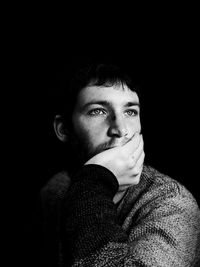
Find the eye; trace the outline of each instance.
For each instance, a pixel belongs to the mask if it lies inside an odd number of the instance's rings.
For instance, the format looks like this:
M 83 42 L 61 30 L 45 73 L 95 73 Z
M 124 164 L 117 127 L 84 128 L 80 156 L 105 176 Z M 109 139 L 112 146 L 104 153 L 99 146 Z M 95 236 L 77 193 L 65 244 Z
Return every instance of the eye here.
M 106 111 L 104 109 L 96 108 L 91 110 L 87 113 L 91 116 L 105 115 L 106 113 Z
M 131 117 L 136 116 L 138 115 L 138 111 L 135 109 L 128 109 L 130 110 L 126 110 L 125 113 L 129 116 Z

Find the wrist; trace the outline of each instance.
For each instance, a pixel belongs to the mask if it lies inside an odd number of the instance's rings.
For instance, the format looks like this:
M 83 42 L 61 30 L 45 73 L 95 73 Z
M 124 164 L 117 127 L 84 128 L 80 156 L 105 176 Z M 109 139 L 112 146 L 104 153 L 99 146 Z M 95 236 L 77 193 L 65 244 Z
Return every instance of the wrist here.
M 85 165 L 74 175 L 73 180 L 73 184 L 79 183 L 79 185 L 86 186 L 87 190 L 87 191 L 91 189 L 93 191 L 104 192 L 104 193 L 109 195 L 112 197 L 115 195 L 118 190 L 119 186 L 118 182 L 114 174 L 108 169 L 107 168 L 100 165 L 94 164 L 88 164 L 86 165 Z

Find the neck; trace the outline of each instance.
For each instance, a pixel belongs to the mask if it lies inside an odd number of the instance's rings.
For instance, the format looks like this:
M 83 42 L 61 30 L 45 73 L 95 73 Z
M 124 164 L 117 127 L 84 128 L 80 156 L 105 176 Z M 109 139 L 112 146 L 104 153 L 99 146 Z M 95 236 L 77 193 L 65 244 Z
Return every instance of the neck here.
M 127 189 L 123 191 L 118 191 L 115 195 L 113 199 L 114 204 L 119 204 L 120 200 L 121 201 L 128 189 Z

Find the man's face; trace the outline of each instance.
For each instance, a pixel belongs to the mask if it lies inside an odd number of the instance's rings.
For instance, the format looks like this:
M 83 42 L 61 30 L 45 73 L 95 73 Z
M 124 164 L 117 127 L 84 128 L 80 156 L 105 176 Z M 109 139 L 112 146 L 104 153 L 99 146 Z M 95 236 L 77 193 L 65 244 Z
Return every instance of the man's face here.
M 82 148 L 88 159 L 104 150 L 117 146 L 121 146 L 128 142 L 136 132 L 140 132 L 141 128 L 139 112 L 140 112 L 139 103 L 139 99 L 136 93 L 130 90 L 127 86 L 116 85 L 111 87 L 97 86 L 89 86 L 81 90 L 78 96 L 76 105 L 73 114 L 72 119 L 74 130 L 74 136 L 78 141 L 80 150 Z

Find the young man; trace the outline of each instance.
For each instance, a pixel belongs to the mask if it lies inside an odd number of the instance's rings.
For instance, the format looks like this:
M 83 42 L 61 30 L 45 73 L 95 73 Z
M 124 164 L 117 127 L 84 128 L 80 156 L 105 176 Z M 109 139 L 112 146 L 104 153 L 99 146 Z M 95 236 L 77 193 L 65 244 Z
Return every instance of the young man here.
M 171 178 L 144 164 L 144 149 L 140 118 L 140 103 L 137 90 L 133 85 L 129 77 L 124 74 L 116 66 L 100 64 L 95 64 L 79 71 L 71 82 L 70 87 L 70 101 L 65 105 L 64 115 L 58 114 L 55 118 L 54 127 L 57 137 L 63 142 L 69 144 L 66 160 L 70 162 L 70 168 L 54 176 L 41 191 L 44 237 L 43 266 L 160 266 L 175 267 L 197 266 L 199 258 L 200 238 L 200 210 L 194 198 L 186 188 Z

